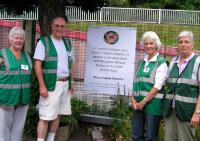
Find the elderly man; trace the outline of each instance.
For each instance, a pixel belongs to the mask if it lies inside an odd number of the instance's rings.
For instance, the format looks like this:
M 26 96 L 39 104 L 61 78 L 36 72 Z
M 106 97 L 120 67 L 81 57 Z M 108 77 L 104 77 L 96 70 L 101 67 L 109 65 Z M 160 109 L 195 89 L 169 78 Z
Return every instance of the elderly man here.
M 47 141 L 54 141 L 55 134 L 58 128 L 60 119 L 60 115 L 71 115 L 70 95 L 68 91 L 70 87 L 71 73 L 71 68 L 73 57 L 73 55 L 71 47 L 71 43 L 69 39 L 63 38 L 64 29 L 66 22 L 62 17 L 56 17 L 53 21 L 51 26 L 52 30 L 52 34 L 50 36 L 42 37 L 41 38 L 36 47 L 36 50 L 34 55 L 35 63 L 34 65 L 37 78 L 39 82 L 39 90 L 40 94 L 39 105 L 39 117 L 40 119 L 38 123 L 37 132 L 37 141 L 44 141 L 46 137 L 48 131 Z

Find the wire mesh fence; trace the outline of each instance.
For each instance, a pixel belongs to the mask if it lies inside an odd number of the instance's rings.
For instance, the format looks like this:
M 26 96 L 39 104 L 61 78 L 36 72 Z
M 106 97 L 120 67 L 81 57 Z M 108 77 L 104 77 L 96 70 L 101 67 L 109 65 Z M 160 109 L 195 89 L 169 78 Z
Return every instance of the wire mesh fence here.
M 87 43 L 87 33 L 88 27 L 93 26 L 103 26 L 126 27 L 132 27 L 137 29 L 137 35 L 136 56 L 136 61 L 134 65 L 137 66 L 138 61 L 144 57 L 144 52 L 140 45 L 140 41 L 141 37 L 144 32 L 149 30 L 154 31 L 158 34 L 162 42 L 162 46 L 160 52 L 165 57 L 169 60 L 173 56 L 177 54 L 176 45 L 176 39 L 180 31 L 189 30 L 193 32 L 195 37 L 195 42 L 194 49 L 196 54 L 199 54 L 200 46 L 200 26 L 190 25 L 184 25 L 162 24 L 155 24 L 137 23 L 119 22 L 121 23 L 115 22 L 78 22 L 72 21 L 67 23 L 67 27 L 64 35 L 71 39 L 74 50 L 75 58 L 75 74 L 74 87 L 75 91 L 73 96 L 85 101 L 90 105 L 96 105 L 102 112 L 109 111 L 112 106 L 114 96 L 111 96 L 105 93 L 96 93 L 90 94 L 84 91 L 83 87 L 85 71 L 85 63 Z M 23 21 L 5 20 L 0 20 L 0 48 L 9 47 L 8 36 L 9 30 L 14 26 L 19 26 L 23 27 Z M 38 37 L 39 33 L 36 31 L 36 40 Z

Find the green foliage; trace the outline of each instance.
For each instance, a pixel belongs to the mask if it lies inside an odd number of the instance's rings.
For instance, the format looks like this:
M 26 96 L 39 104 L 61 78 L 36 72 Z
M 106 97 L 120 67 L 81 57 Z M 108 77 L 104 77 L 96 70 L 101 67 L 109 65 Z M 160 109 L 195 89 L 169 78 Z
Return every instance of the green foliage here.
M 130 3 L 129 0 L 109 0 L 108 4 L 109 3 L 108 5 L 110 6 L 119 7 L 130 7 Z
M 70 126 L 70 130 L 73 131 L 77 129 L 78 129 L 78 121 L 80 118 L 80 114 L 85 112 L 85 110 L 86 112 L 88 108 L 87 103 L 76 98 L 72 98 L 71 101 L 72 114 L 67 116 L 61 116 L 60 125 L 62 127 L 68 125 Z
M 24 128 L 24 132 L 25 136 L 32 137 L 36 137 L 37 129 L 38 118 L 38 114 L 36 110 L 35 106 L 30 106 L 27 114 L 25 126 Z
M 72 112 L 72 116 L 73 114 L 78 120 L 80 118 L 80 114 L 83 113 L 88 110 L 88 106 L 87 103 L 74 97 L 71 99 Z
M 73 0 L 72 6 L 73 5 L 78 6 L 83 8 L 81 9 L 88 11 L 86 10 L 94 11 L 98 8 L 103 6 L 104 4 L 105 2 L 106 4 L 106 0 Z
M 154 8 L 171 9 L 176 9 L 193 10 L 199 10 L 200 6 L 200 1 L 196 0 L 183 0 L 185 1 L 179 0 L 174 1 L 176 0 L 129 0 L 132 6 L 137 7 L 150 8 Z
M 109 116 L 109 114 L 105 111 L 100 108 L 97 104 L 93 104 L 89 106 L 88 105 L 88 110 L 85 112 L 88 114 L 94 115 L 105 116 Z
M 35 73 L 34 69 L 32 70 L 31 81 L 31 85 L 30 100 L 30 106 L 36 106 L 39 100 L 39 87 L 37 79 Z
M 30 101 L 29 108 L 27 114 L 26 121 L 24 129 L 24 132 L 25 136 L 32 137 L 36 137 L 37 125 L 39 119 L 37 109 L 36 111 L 36 107 L 35 107 L 38 102 L 39 97 L 39 93 L 38 82 L 35 75 L 35 71 L 33 70 L 32 69 L 31 84 Z
M 199 125 L 196 130 L 196 136 L 195 141 L 200 141 L 200 125 Z
M 164 141 L 164 122 L 163 118 L 160 122 L 159 132 L 158 136 L 158 140 L 160 141 Z
M 128 105 L 128 97 L 122 96 L 118 95 L 120 96 L 115 97 L 113 101 L 114 101 L 113 104 L 112 110 L 109 112 L 110 116 L 115 118 L 111 126 L 113 128 L 113 132 L 115 137 L 119 139 L 117 140 L 124 141 L 129 141 L 131 136 L 131 123 L 132 109 L 133 108 Z

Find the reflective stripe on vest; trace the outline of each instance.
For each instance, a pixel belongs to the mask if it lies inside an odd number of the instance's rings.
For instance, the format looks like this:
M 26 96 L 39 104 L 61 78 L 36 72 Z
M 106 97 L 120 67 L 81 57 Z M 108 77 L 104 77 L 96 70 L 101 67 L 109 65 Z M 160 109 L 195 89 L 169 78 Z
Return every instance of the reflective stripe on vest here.
M 0 71 L 0 75 L 19 75 L 19 71 L 11 71 L 7 70 L 9 71 Z
M 155 95 L 155 99 L 156 98 L 162 99 L 164 95 L 160 93 L 158 93 Z M 149 93 L 148 92 L 142 91 L 140 91 L 140 95 L 145 96 Z
M 200 57 L 197 57 L 195 62 L 193 71 L 194 73 L 192 74 L 198 74 L 198 70 L 200 69 L 198 69 L 200 62 Z M 198 75 L 192 75 L 191 79 L 195 80 L 199 80 L 197 78 Z
M 3 48 L 2 53 L 4 60 L 4 62 L 7 67 L 6 66 L 6 71 L 10 70 L 10 64 L 9 64 L 7 55 L 5 49 L 4 50 Z
M 57 71 L 57 69 L 42 69 L 44 74 L 52 73 L 56 73 Z
M 154 67 L 151 73 L 149 78 L 145 77 L 136 78 L 136 82 L 140 82 L 139 81 L 152 84 L 153 86 L 155 82 L 155 78 L 154 78 L 156 73 L 157 67 L 158 69 L 158 64 L 161 58 L 161 56 L 156 62 Z M 135 96 L 142 95 L 142 93 L 140 92 L 142 91 L 135 91 Z M 163 98 L 163 94 L 162 96 L 155 97 L 157 98 L 161 98 L 159 99 Z M 140 68 L 142 63 L 140 63 L 138 67 L 138 68 Z M 137 74 L 139 70 L 139 69 L 138 69 L 136 73 Z M 143 96 L 147 96 L 145 95 L 143 95 Z
M 30 57 L 28 53 L 26 52 L 24 52 L 26 57 L 28 60 L 30 66 L 32 69 L 32 62 Z
M 46 54 L 45 60 L 46 62 L 50 61 L 54 61 L 57 62 L 57 56 L 49 56 L 49 52 L 50 48 L 49 50 L 50 44 L 49 46 L 49 41 L 48 37 L 44 37 L 46 46 L 45 47 L 45 56 Z M 53 74 L 56 74 L 57 73 L 57 69 L 42 69 L 44 74 L 51 74 L 49 73 Z
M 47 56 L 49 57 L 45 57 L 45 61 L 57 61 L 57 57 L 53 57 Z
M 197 58 L 194 65 L 192 73 L 191 79 L 183 78 L 179 78 L 178 81 L 177 80 L 177 78 L 168 78 L 167 81 L 169 83 L 176 83 L 176 80 L 179 85 L 181 83 L 182 83 L 195 86 L 198 86 L 197 75 L 194 75 L 198 73 L 198 71 L 197 73 L 200 62 L 200 57 L 197 57 Z M 172 62 L 169 67 L 169 71 L 170 73 L 173 66 L 174 66 L 175 62 L 177 59 L 177 57 L 174 57 L 172 60 Z
M 4 50 L 3 48 L 2 53 L 4 60 L 5 64 L 7 67 L 6 66 L 6 71 L 0 71 L 0 75 L 19 75 L 19 71 L 11 71 L 10 69 L 10 65 L 8 60 L 8 56 L 7 56 L 5 48 Z M 32 62 L 27 52 L 25 52 L 25 55 L 31 68 L 32 68 Z M 31 73 L 30 69 L 29 71 L 26 71 L 20 70 L 20 73 L 23 74 L 31 74 Z
M 28 84 L 0 84 L 0 88 L 7 89 L 13 89 L 26 88 L 30 88 L 30 83 L 26 83 Z
M 191 103 L 196 103 L 197 102 L 197 98 L 185 97 L 186 96 L 175 95 L 175 100 L 182 102 Z M 165 98 L 171 100 L 172 100 L 174 95 L 172 94 L 167 94 Z
M 139 82 L 140 81 L 152 84 L 156 83 L 155 82 L 154 76 L 155 76 L 157 68 L 158 68 L 158 62 L 161 60 L 159 59 L 155 64 L 155 66 L 152 71 L 149 78 L 145 77 L 136 78 L 136 82 Z M 140 63 L 139 67 L 137 68 L 139 68 L 142 63 Z
M 45 48 L 45 54 L 47 58 L 49 57 L 48 54 L 50 49 L 49 48 L 49 42 L 48 37 L 44 37 L 46 46 L 45 45 L 46 50 Z
M 199 81 L 185 78 L 179 78 L 178 81 L 177 80 L 177 78 L 168 78 L 167 82 L 170 83 L 176 83 L 176 80 L 178 84 L 179 83 L 182 83 L 195 86 L 198 86 L 198 82 Z

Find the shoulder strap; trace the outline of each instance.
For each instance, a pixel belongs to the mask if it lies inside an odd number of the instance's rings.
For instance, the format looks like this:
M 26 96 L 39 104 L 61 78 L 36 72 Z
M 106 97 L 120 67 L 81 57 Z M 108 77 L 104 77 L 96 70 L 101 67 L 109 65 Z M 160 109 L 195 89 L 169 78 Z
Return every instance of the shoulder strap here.
M 62 37 L 64 38 L 62 38 L 65 45 L 67 51 L 71 52 L 71 43 L 69 39 Z
M 24 51 L 26 57 L 28 61 L 31 68 L 32 68 L 32 61 L 28 52 Z
M 10 65 L 8 59 L 8 57 L 6 51 L 8 48 L 5 48 L 1 50 L 3 58 L 5 59 L 3 60 L 5 64 L 7 67 L 6 66 L 6 71 L 9 71 L 10 69 Z

